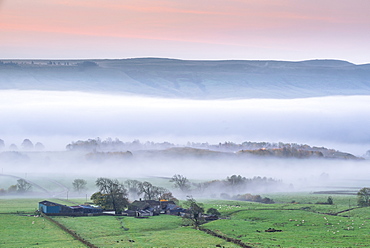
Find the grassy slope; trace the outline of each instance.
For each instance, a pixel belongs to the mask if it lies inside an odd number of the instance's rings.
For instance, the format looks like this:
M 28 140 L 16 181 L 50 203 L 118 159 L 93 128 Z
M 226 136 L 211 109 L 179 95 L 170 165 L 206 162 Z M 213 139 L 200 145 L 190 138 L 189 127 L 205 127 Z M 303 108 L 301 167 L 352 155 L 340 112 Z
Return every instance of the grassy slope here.
M 368 221 L 360 218 L 346 218 L 335 216 L 330 216 L 299 210 L 262 210 L 256 211 L 250 210 L 248 211 L 242 211 L 232 215 L 230 220 L 220 220 L 209 223 L 203 226 L 212 230 L 217 231 L 230 237 L 242 239 L 242 241 L 250 244 L 255 247 L 276 247 L 280 246 L 285 247 L 334 247 L 367 246 L 367 239 L 370 228 Z M 269 228 L 275 228 L 283 231 L 273 233 L 265 232 Z
M 328 195 L 294 194 L 278 195 L 272 196 L 276 200 L 280 202 L 295 200 L 304 204 L 296 204 L 283 203 L 267 205 L 262 204 L 232 201 L 216 202 L 218 201 L 207 201 L 205 205 L 206 208 L 214 206 L 224 215 L 229 217 L 229 219 L 222 219 L 205 224 L 204 227 L 233 238 L 237 238 L 254 247 L 368 247 L 367 237 L 370 230 L 370 208 L 361 208 L 339 214 L 339 216 L 326 215 L 325 213 L 335 213 L 348 208 L 348 203 L 356 204 L 356 196 L 333 196 L 335 205 L 307 204 L 310 202 L 325 202 Z M 271 233 L 264 231 L 270 228 L 274 228 L 283 231 Z

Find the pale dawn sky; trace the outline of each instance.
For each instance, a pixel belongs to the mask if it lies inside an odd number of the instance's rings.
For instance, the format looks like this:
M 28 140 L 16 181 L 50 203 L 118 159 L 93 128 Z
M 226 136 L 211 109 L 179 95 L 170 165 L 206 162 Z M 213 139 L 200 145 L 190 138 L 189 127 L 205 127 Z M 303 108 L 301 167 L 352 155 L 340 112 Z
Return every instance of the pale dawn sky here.
M 263 0 L 197 0 L 73 0 L 0 0 L 0 59 L 16 59 L 27 58 L 53 59 L 156 57 L 166 57 L 184 59 L 220 59 L 273 60 L 340 59 L 359 64 L 369 63 L 370 45 L 370 0 L 275 0 L 271 1 Z

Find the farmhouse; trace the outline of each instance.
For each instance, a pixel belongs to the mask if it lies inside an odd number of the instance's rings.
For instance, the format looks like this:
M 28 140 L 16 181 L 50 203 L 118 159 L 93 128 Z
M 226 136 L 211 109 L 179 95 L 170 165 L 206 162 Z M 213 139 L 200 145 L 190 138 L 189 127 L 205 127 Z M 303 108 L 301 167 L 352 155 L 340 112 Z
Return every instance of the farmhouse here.
M 179 207 L 172 201 L 163 200 L 159 201 L 151 200 L 141 200 L 137 201 L 137 200 L 130 204 L 127 211 L 123 212 L 129 216 L 143 217 L 141 216 L 150 216 L 162 214 L 166 214 L 179 215 L 183 212 L 185 212 L 185 209 Z
M 44 213 L 48 215 L 82 215 L 95 214 L 99 214 L 103 213 L 101 208 L 97 208 L 89 205 L 85 205 L 69 206 L 64 205 L 53 202 L 48 201 L 44 200 L 46 201 L 39 202 L 39 210 L 43 213 Z

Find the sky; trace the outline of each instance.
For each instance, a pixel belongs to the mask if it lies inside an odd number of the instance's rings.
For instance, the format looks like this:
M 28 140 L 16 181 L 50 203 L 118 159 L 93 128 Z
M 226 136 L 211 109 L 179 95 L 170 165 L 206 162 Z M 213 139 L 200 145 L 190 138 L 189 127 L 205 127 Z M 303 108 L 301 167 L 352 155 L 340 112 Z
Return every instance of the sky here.
M 184 59 L 219 60 L 217 59 L 276 60 L 339 59 L 358 64 L 369 63 L 370 45 L 370 1 L 366 0 L 237 0 L 197 0 L 73 0 L 0 0 L 0 59 L 38 59 L 119 58 L 146 57 L 164 57 Z
M 339 59 L 358 64 L 370 63 L 370 0 L 230 0 L 226 1 L 214 0 L 149 0 L 0 0 L 0 59 L 62 59 L 158 57 L 205 60 L 234 59 L 257 60 L 286 60 L 295 61 L 311 59 Z M 333 97 L 282 100 L 272 99 L 254 99 L 239 101 L 204 101 L 131 98 L 125 96 L 91 95 L 79 92 L 61 92 L 13 91 L 1 90 L 0 95 L 0 133 L 7 146 L 12 143 L 19 145 L 24 138 L 30 138 L 35 142 L 42 142 L 48 147 L 53 147 L 52 141 L 58 141 L 58 149 L 64 149 L 65 145 L 78 139 L 117 137 L 122 140 L 165 141 L 184 144 L 188 141 L 216 143 L 228 141 L 237 142 L 250 141 L 291 142 L 328 147 L 361 155 L 370 148 L 368 128 L 370 124 L 368 117 L 370 101 L 369 96 Z

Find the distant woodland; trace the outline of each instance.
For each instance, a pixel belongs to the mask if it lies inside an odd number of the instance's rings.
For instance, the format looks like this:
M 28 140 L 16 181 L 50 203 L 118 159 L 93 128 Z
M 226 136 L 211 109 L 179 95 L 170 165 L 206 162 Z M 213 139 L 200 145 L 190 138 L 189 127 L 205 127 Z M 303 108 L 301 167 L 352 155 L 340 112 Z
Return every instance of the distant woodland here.
M 317 158 L 340 159 L 352 159 L 356 160 L 360 158 L 348 153 L 341 152 L 336 150 L 323 147 L 314 147 L 304 144 L 288 143 L 250 142 L 250 141 L 239 144 L 231 142 L 226 142 L 215 145 L 204 143 L 195 143 L 189 142 L 184 146 L 167 142 L 157 143 L 148 141 L 142 144 L 138 139 L 131 142 L 124 142 L 117 139 L 113 139 L 109 138 L 105 140 L 98 138 L 95 139 L 89 139 L 85 141 L 80 140 L 67 145 L 65 149 L 72 151 L 89 151 L 89 158 L 106 156 L 107 152 L 111 152 L 111 156 L 121 156 L 128 157 L 132 156 L 135 151 L 147 151 L 153 155 L 182 156 L 223 156 L 246 156 L 265 157 L 288 158 Z

